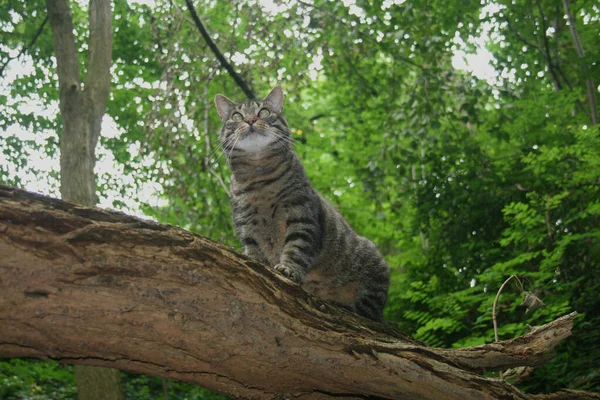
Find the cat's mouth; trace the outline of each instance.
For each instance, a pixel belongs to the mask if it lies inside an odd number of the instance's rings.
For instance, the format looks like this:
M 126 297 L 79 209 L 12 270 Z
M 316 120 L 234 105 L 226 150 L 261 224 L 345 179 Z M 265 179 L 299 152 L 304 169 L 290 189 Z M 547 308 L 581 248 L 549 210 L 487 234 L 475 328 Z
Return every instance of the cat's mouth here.
M 251 125 L 249 125 L 246 131 L 242 133 L 241 137 L 247 137 L 253 135 L 259 135 L 263 136 L 266 134 L 262 131 L 264 130 L 260 130 L 256 127 Z

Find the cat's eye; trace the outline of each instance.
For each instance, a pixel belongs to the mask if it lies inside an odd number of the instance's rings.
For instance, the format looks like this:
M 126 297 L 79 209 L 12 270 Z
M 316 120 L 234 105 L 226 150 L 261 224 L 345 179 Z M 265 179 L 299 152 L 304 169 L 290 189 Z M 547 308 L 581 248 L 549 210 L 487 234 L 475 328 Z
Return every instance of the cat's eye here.
M 261 109 L 258 115 L 260 118 L 264 118 L 269 116 L 270 115 L 270 111 L 268 109 L 262 108 L 264 109 Z
M 241 122 L 243 120 L 243 116 L 239 113 L 234 113 L 232 116 L 232 120 L 236 122 Z

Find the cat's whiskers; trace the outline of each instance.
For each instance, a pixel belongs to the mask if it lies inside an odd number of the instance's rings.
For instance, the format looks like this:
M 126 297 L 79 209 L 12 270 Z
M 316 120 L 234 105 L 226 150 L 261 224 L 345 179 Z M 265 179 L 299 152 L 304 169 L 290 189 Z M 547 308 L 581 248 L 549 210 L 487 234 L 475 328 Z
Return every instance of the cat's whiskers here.
M 221 137 L 220 136 L 215 139 L 209 141 L 209 146 L 211 150 L 211 154 L 216 150 L 214 149 L 220 148 L 222 145 L 223 141 Z
M 288 142 L 288 143 L 292 144 L 297 147 L 303 148 L 304 149 L 308 149 L 308 146 L 300 142 L 295 140 L 291 135 L 291 134 L 286 135 L 286 134 L 279 130 L 274 130 L 274 134 L 279 138 Z
M 275 143 L 278 145 L 282 152 L 284 152 L 284 153 L 289 150 L 287 146 L 278 139 L 276 135 L 272 135 L 275 136 Z
M 219 163 L 221 158 L 224 154 L 225 158 L 227 158 L 227 155 L 226 150 L 222 149 L 221 148 L 221 152 L 218 155 L 215 161 L 217 163 Z
M 277 140 L 281 139 L 286 141 L 286 143 L 293 144 L 293 140 L 284 136 L 283 132 L 280 131 L 270 126 L 264 131 L 269 135 L 274 136 Z
M 234 149 L 236 144 L 239 139 L 239 136 L 231 135 L 230 136 L 224 139 L 219 147 L 221 151 L 221 153 L 217 159 L 217 163 L 219 161 L 222 155 L 225 155 L 226 161 L 229 162 L 230 160 L 230 154 L 233 150 Z
M 221 156 L 224 152 L 223 148 L 225 145 L 224 143 L 219 140 L 219 144 L 214 146 L 216 147 L 215 148 L 211 150 L 211 151 L 208 157 L 210 163 L 220 150 L 221 153 L 218 156 L 215 161 L 218 162 Z
M 298 147 L 303 149 L 304 150 L 308 149 L 308 146 L 296 141 L 292 138 L 284 134 L 277 130 L 273 130 L 275 131 L 270 131 L 277 140 L 284 142 L 290 145 L 290 147 Z
M 219 150 L 220 152 L 216 160 L 217 163 L 220 160 L 221 156 L 225 154 L 226 156 L 226 153 L 229 149 L 229 145 L 231 144 L 231 140 L 228 138 L 225 139 L 220 141 L 219 145 L 214 149 L 211 155 L 211 158 L 215 156 Z
M 231 164 L 231 154 L 235 148 L 237 143 L 239 140 L 241 136 L 242 135 L 237 135 L 237 137 L 235 139 L 231 148 L 232 151 L 228 154 L 226 155 L 228 164 Z

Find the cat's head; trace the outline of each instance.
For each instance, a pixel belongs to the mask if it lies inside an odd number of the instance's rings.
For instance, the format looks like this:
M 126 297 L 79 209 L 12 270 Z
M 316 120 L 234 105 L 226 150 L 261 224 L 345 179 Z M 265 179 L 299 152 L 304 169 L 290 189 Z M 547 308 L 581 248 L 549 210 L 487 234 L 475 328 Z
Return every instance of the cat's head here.
M 283 99 L 283 92 L 280 86 L 276 86 L 263 100 L 254 100 L 240 103 L 236 103 L 224 96 L 219 94 L 215 96 L 215 104 L 219 115 L 223 123 L 220 135 L 221 142 L 223 149 L 226 153 L 236 149 L 248 152 L 259 152 L 271 149 L 288 148 L 291 141 L 288 125 L 282 115 Z

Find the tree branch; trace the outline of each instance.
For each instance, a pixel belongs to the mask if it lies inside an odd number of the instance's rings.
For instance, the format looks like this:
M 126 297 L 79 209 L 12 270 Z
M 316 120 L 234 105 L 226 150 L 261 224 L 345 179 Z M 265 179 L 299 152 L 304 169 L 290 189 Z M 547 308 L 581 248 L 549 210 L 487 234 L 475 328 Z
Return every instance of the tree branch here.
M 73 23 L 68 3 L 66 0 L 47 0 L 46 3 L 52 32 L 53 42 L 57 63 L 57 71 L 61 101 L 63 104 L 63 98 L 69 94 L 80 90 L 81 83 L 77 49 L 76 48 Z
M 519 366 L 528 366 L 533 367 L 542 365 L 554 357 L 549 352 L 563 340 L 572 334 L 573 321 L 577 314 L 573 312 L 542 326 L 534 328 L 526 335 L 510 340 L 477 346 L 450 350 L 441 349 L 435 350 L 466 369 L 482 372 L 487 371 L 498 371 Z
M 552 79 L 553 84 L 556 91 L 562 90 L 562 85 L 560 80 L 555 72 L 548 46 L 547 45 L 545 49 L 541 46 L 526 39 L 518 30 L 514 28 L 509 19 L 506 15 L 502 14 L 503 20 L 506 22 L 509 29 L 522 43 L 535 49 L 540 53 L 545 60 L 548 68 L 548 71 Z M 543 37 L 543 41 L 547 44 L 544 31 L 542 33 Z M 542 14 L 542 20 L 544 18 Z
M 7 66 L 12 60 L 20 58 L 26 51 L 34 45 L 38 38 L 41 34 L 48 20 L 47 14 L 42 23 L 38 29 L 29 43 L 23 47 L 15 57 L 8 57 L 7 61 L 4 63 L 0 69 L 0 76 L 2 76 L 4 71 Z
M 95 148 L 101 129 L 101 121 L 106 109 L 111 78 L 110 71 L 112 56 L 112 14 L 110 0 L 91 0 L 89 6 L 89 20 L 90 24 L 89 41 L 89 53 L 87 71 L 85 82 L 85 92 L 90 104 L 92 113 L 91 122 L 94 127 L 91 130 L 90 145 Z
M 67 363 L 114 367 L 193 383 L 239 398 L 270 399 L 275 397 L 314 398 L 459 399 L 532 399 L 508 383 L 482 377 L 477 371 L 520 365 L 540 365 L 550 357 L 544 353 L 570 334 L 574 313 L 541 327 L 519 339 L 459 350 L 426 348 L 397 332 L 315 298 L 274 271 L 215 242 L 171 226 L 141 220 L 120 213 L 81 206 L 0 185 L 0 325 L 0 357 L 52 358 Z
M 574 17 L 570 9 L 569 2 L 568 0 L 563 0 L 563 7 L 569 23 L 569 27 L 575 48 L 579 57 L 584 58 L 585 54 L 579 38 L 575 23 Z M 592 125 L 598 124 L 598 107 L 596 97 L 596 90 L 592 77 L 586 79 L 586 90 L 588 102 L 590 109 L 590 116 Z M 588 65 L 584 63 L 583 68 L 586 74 L 589 70 Z
M 557 85 L 557 90 L 562 90 L 562 84 L 559 79 L 555 69 L 555 65 L 552 59 L 551 51 L 549 46 L 549 42 L 546 33 L 547 29 L 546 22 L 546 17 L 541 4 L 539 0 L 535 0 L 536 5 L 540 14 L 541 24 L 541 31 L 542 41 L 544 45 L 544 51 L 543 53 L 547 63 L 549 71 L 552 75 Z
M 237 74 L 230 63 L 225 58 L 211 38 L 201 21 L 191 0 L 186 0 L 186 4 L 194 22 L 200 33 L 218 60 L 221 66 L 224 68 L 246 95 L 248 99 L 255 99 L 256 97 L 252 90 L 243 78 Z

